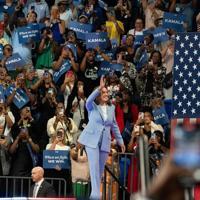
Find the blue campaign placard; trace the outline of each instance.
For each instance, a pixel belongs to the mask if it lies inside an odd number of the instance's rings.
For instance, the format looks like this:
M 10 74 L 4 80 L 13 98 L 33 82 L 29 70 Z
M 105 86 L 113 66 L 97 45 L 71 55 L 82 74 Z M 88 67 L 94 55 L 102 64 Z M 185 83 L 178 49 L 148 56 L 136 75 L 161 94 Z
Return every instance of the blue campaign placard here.
M 111 63 L 111 70 L 116 71 L 122 72 L 123 65 L 119 63 Z
M 5 103 L 5 91 L 3 85 L 0 85 L 0 99 L 4 101 Z
M 135 37 L 134 46 L 138 46 L 142 44 L 144 41 L 144 35 L 136 35 Z
M 0 61 L 3 57 L 3 47 L 4 46 L 0 45 Z
M 26 64 L 25 62 L 18 53 L 14 53 L 11 57 L 9 57 L 5 63 L 5 65 L 8 71 L 14 71 L 18 68 L 23 68 Z
M 70 43 L 67 43 L 65 47 L 71 49 L 71 50 L 73 53 L 76 61 L 77 59 L 77 48 L 74 44 Z
M 71 64 L 69 60 L 65 60 L 62 65 L 58 71 L 54 72 L 53 77 L 54 82 L 57 83 L 61 76 L 69 70 L 70 70 L 71 66 Z
M 166 31 L 168 30 L 166 29 L 161 27 L 157 27 L 159 28 L 154 29 L 153 33 L 154 37 L 154 41 L 153 42 L 154 44 L 158 44 L 162 42 L 168 41 L 169 39 L 169 37 Z
M 90 24 L 83 24 L 76 21 L 71 21 L 69 24 L 69 29 L 70 29 L 76 32 L 77 36 L 77 38 L 81 40 L 85 40 L 85 35 L 86 37 L 87 33 L 91 33 L 92 31 L 92 25 Z
M 111 63 L 106 61 L 103 61 L 100 66 L 99 70 L 98 71 L 98 75 L 100 78 L 103 74 L 104 75 L 108 74 L 113 71 L 111 67 Z
M 183 25 L 186 19 L 186 16 L 181 14 L 177 14 L 166 12 L 164 12 L 163 21 L 163 28 L 173 29 L 178 32 L 184 32 L 184 28 Z
M 92 48 L 96 48 L 97 46 L 101 48 L 99 49 L 106 49 L 108 45 L 108 37 L 106 32 L 102 32 L 98 33 L 90 33 L 86 34 L 86 47 L 87 49 Z
M 19 88 L 16 91 L 16 93 L 14 97 L 13 102 L 17 108 L 21 109 L 23 107 L 29 102 L 29 98 L 23 89 Z M 6 97 L 7 96 L 11 95 L 15 87 L 12 85 L 8 87 L 5 93 L 6 93 Z
M 31 41 L 39 41 L 40 39 L 40 28 L 39 24 L 29 24 L 28 26 L 19 28 L 17 29 L 19 41 L 19 43 L 23 44 L 28 43 Z
M 43 153 L 43 168 L 48 169 L 56 169 L 54 168 L 58 167 L 62 169 L 70 169 L 71 164 L 70 160 L 69 151 L 61 150 L 44 150 Z
M 153 109 L 152 113 L 153 112 L 154 119 L 156 123 L 156 124 L 165 125 L 169 123 L 169 119 L 166 111 L 164 106 L 156 109 Z
M 104 61 L 104 58 L 99 54 L 97 54 L 95 58 L 96 61 L 100 62 Z M 111 58 L 112 61 L 114 55 L 113 52 L 107 51 L 103 52 L 109 57 Z
M 108 4 L 107 4 L 102 0 L 98 0 L 98 3 L 101 8 L 107 11 L 108 9 Z
M 147 51 L 145 50 L 142 54 L 139 60 L 136 64 L 136 70 L 139 71 L 140 71 L 145 64 L 148 63 L 149 58 L 148 57 Z

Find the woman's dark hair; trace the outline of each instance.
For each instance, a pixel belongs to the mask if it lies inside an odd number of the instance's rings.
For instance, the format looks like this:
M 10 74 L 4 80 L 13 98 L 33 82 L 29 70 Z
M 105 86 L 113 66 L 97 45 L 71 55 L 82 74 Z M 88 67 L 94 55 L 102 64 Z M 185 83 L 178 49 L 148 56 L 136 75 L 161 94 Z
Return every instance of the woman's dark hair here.
M 99 100 L 101 93 L 96 97 L 96 98 L 94 102 L 98 105 L 100 104 Z M 108 100 L 107 104 L 109 106 L 113 105 L 112 104 L 109 98 L 109 102 Z M 96 89 L 95 87 L 94 91 Z M 107 88 L 106 87 L 106 89 L 107 89 Z
M 6 47 L 10 47 L 12 51 L 13 49 L 12 45 L 8 44 L 7 43 L 4 47 L 3 45 L 3 51 L 4 51 Z
M 150 57 L 150 61 L 151 60 L 154 54 L 157 53 L 159 54 L 160 60 L 159 59 L 158 64 L 159 68 L 162 64 L 162 56 L 160 51 L 156 50 L 155 50 L 151 53 Z

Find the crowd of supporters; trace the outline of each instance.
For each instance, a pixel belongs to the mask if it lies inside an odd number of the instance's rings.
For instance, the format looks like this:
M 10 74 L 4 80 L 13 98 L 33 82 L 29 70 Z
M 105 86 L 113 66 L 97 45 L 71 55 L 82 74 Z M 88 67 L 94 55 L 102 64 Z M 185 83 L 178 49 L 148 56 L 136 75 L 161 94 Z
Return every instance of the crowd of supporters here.
M 42 165 L 42 156 L 43 150 L 63 150 L 70 151 L 76 144 L 77 140 L 88 120 L 85 105 L 87 98 L 98 85 L 100 80 L 102 63 L 113 64 L 119 64 L 121 70 L 113 68 L 103 74 L 106 78 L 106 84 L 109 91 L 111 102 L 115 105 L 117 122 L 125 143 L 127 152 L 137 153 L 137 136 L 143 134 L 147 136 L 149 144 L 151 175 L 157 175 L 164 155 L 168 151 L 170 142 L 170 108 L 172 96 L 173 61 L 176 29 L 166 28 L 167 39 L 156 42 L 153 32 L 159 27 L 163 27 L 163 19 L 166 12 L 185 15 L 183 31 L 200 31 L 200 0 L 105 0 L 102 7 L 102 1 L 94 0 L 34 0 L 7 0 L 0 2 L 0 50 L 0 175 L 21 176 L 30 176 L 32 168 L 36 165 Z M 91 48 L 86 48 L 86 41 L 79 38 L 76 31 L 70 29 L 70 23 L 74 21 L 84 25 L 92 24 L 92 31 L 97 33 L 106 32 L 109 39 L 108 46 L 104 50 L 98 46 Z M 30 40 L 25 43 L 20 43 L 18 29 L 30 26 L 30 24 L 40 24 L 41 37 L 38 41 Z M 63 177 L 68 181 L 68 194 L 72 193 L 71 174 L 71 170 L 57 168 L 53 170 L 46 170 L 46 176 Z M 24 63 L 23 67 L 17 67 L 13 71 L 8 69 L 8 59 L 17 54 L 19 54 Z M 131 178 L 128 174 L 127 179 L 134 179 L 134 184 L 130 187 L 131 180 L 127 180 L 129 187 L 129 191 L 136 192 L 139 188 L 137 166 Z M 65 63 L 69 64 L 70 68 L 56 79 L 54 74 L 59 73 Z M 130 165 L 138 166 L 138 161 L 136 157 Z M 116 143 L 113 136 L 112 145 L 115 149 Z M 142 36 L 141 42 L 136 40 Z M 72 178 L 75 183 L 75 177 Z

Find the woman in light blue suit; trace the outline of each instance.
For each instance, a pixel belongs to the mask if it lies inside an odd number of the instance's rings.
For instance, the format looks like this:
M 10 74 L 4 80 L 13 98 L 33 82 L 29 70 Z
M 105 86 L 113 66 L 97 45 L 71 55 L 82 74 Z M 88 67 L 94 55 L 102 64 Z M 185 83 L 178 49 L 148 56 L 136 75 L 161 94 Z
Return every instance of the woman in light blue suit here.
M 92 93 L 88 98 L 86 102 L 86 106 L 88 113 L 89 121 L 87 125 L 81 134 L 78 141 L 80 144 L 84 145 L 87 153 L 89 164 L 92 189 L 90 199 L 100 199 L 101 197 L 100 192 L 100 188 L 101 178 L 110 149 L 111 141 L 111 131 L 113 132 L 117 141 L 121 148 L 122 152 L 125 152 L 125 148 L 123 140 L 116 122 L 115 115 L 115 107 L 109 104 L 109 100 L 108 91 L 105 85 L 105 81 L 103 76 L 100 81 L 100 86 L 95 90 Z M 94 102 L 98 101 L 98 103 Z

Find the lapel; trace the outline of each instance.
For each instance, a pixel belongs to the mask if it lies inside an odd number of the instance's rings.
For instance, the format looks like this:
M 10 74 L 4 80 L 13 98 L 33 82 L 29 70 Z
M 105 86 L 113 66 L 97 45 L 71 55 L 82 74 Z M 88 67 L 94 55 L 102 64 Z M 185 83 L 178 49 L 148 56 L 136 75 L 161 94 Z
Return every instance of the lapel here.
M 110 106 L 107 105 L 106 108 L 107 120 L 105 121 L 103 117 L 103 113 L 102 110 L 99 105 L 97 105 L 97 109 L 100 114 L 101 118 L 104 123 L 110 119 L 110 112 L 111 114 Z
M 44 181 L 43 181 L 39 188 L 37 194 L 37 196 L 38 198 L 41 192 L 43 187 Z

